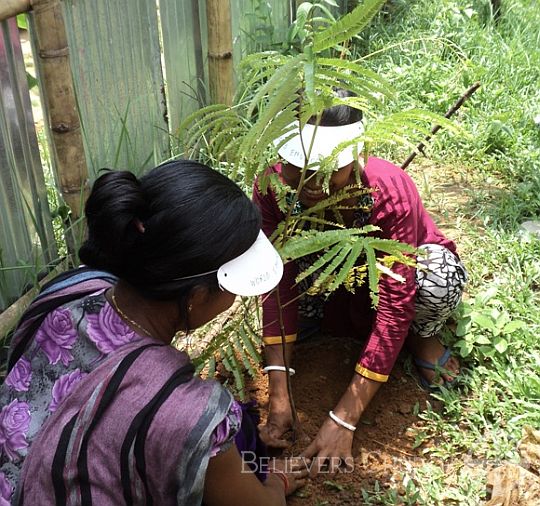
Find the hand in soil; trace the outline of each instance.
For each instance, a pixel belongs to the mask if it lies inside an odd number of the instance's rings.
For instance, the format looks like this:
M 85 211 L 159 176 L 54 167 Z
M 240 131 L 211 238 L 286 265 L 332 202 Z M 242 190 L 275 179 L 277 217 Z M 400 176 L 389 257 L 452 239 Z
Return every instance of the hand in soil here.
M 290 405 L 288 399 L 279 399 L 271 397 L 270 399 L 269 412 L 266 424 L 259 425 L 259 434 L 262 441 L 268 446 L 274 448 L 288 448 L 292 443 L 283 437 L 285 433 L 292 429 L 292 415 Z
M 290 495 L 306 484 L 309 473 L 309 465 L 311 461 L 306 458 L 293 457 L 291 458 L 280 460 L 274 460 L 272 468 L 286 475 L 288 486 L 285 492 L 286 495 Z
M 354 468 L 354 460 L 352 454 L 352 445 L 354 433 L 347 429 L 338 425 L 331 419 L 327 418 L 318 433 L 314 440 L 302 454 L 302 456 L 312 459 L 311 470 L 310 474 L 312 478 L 322 472 L 332 474 L 339 472 L 351 472 Z

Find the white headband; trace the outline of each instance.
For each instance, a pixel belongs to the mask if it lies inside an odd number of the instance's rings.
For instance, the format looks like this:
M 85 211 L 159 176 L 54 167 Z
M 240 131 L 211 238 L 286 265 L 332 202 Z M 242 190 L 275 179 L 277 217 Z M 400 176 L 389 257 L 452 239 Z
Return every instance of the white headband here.
M 219 269 L 208 271 L 198 274 L 175 278 L 173 281 L 180 281 L 205 276 L 217 272 L 218 284 L 224 289 L 236 295 L 249 296 L 261 295 L 270 291 L 277 286 L 283 276 L 283 263 L 279 254 L 261 229 L 256 240 L 246 252 L 222 265 Z
M 280 156 L 288 162 L 297 167 L 303 168 L 305 164 L 304 148 L 307 153 L 312 145 L 309 160 L 310 170 L 318 170 L 321 159 L 330 156 L 336 147 L 345 142 L 350 141 L 362 135 L 364 131 L 364 127 L 362 121 L 342 126 L 318 126 L 310 124 L 305 124 L 300 135 L 300 126 L 298 121 L 289 125 L 287 134 L 280 137 L 274 142 Z M 355 160 L 355 152 L 360 152 L 363 146 L 363 142 L 358 142 L 357 146 L 353 145 L 344 148 L 338 155 L 336 168 L 341 168 Z M 297 133 L 280 147 L 281 143 L 295 132 Z

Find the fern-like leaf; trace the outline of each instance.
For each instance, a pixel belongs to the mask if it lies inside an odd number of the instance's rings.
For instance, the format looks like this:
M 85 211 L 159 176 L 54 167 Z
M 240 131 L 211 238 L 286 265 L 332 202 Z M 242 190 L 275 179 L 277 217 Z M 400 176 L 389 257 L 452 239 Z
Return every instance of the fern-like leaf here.
M 348 40 L 362 31 L 364 27 L 368 25 L 380 9 L 386 0 L 365 0 L 365 2 L 337 21 L 328 28 L 314 35 L 313 46 L 314 52 L 318 53 L 344 42 Z

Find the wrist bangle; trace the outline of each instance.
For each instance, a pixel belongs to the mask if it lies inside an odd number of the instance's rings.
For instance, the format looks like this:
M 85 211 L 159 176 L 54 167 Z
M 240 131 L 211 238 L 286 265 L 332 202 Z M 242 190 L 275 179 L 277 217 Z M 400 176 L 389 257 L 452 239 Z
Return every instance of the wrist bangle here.
M 283 482 L 285 495 L 287 495 L 287 491 L 289 490 L 289 482 L 286 474 L 282 471 L 274 468 L 269 470 L 270 473 L 276 476 Z
M 346 422 L 337 416 L 333 411 L 329 411 L 329 415 L 331 419 L 339 425 L 349 430 L 355 432 L 357 427 L 353 425 Z
M 267 373 L 271 371 L 280 371 L 285 372 L 288 370 L 283 366 L 274 365 L 272 366 L 267 366 L 263 368 L 263 373 Z M 290 377 L 291 376 L 295 375 L 295 369 L 288 367 L 289 372 Z

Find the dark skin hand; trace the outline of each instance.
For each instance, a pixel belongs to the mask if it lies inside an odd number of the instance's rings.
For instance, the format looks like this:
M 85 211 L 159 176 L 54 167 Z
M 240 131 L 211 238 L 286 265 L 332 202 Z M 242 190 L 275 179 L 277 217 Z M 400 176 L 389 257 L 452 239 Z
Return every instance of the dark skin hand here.
M 302 455 L 313 459 L 311 477 L 328 464 L 330 471 L 336 471 L 341 458 L 348 467 L 352 457 L 353 432 L 341 426 L 328 417 L 323 424 L 315 438 Z M 284 448 L 289 447 L 290 443 L 283 435 L 292 428 L 292 416 L 288 399 L 285 374 L 281 372 L 270 372 L 269 377 L 269 411 L 267 423 L 259 428 L 261 438 L 269 447 Z M 333 411 L 338 417 L 352 425 L 357 426 L 361 416 L 382 384 L 355 373 L 347 389 Z M 426 339 L 411 337 L 407 340 L 407 345 L 416 356 L 433 363 L 444 353 L 444 347 L 436 338 Z M 459 373 L 459 361 L 451 356 L 445 367 L 449 374 L 442 373 L 440 378 L 436 378 L 437 372 L 421 368 L 421 372 L 429 382 L 449 381 Z M 273 365 L 282 365 L 281 345 L 265 346 L 267 363 Z M 293 344 L 287 344 L 287 354 L 291 357 Z
M 288 448 L 291 443 L 282 436 L 292 428 L 292 416 L 287 389 L 286 376 L 284 372 L 278 371 L 271 371 L 269 374 L 269 412 L 266 424 L 259 426 L 259 433 L 262 440 L 266 445 L 275 448 Z M 266 345 L 265 350 L 266 362 L 270 365 L 284 365 L 282 349 L 281 345 Z M 293 344 L 287 344 L 286 349 L 287 363 L 291 363 Z
M 305 485 L 308 475 L 306 464 L 309 465 L 309 460 L 293 459 L 269 462 L 269 467 L 283 470 L 287 477 L 289 487 L 285 490 L 283 481 L 273 473 L 269 473 L 266 481 L 262 484 L 251 471 L 246 471 L 236 445 L 210 459 L 206 475 L 204 494 L 204 504 L 208 506 L 231 506 L 244 505 L 271 506 L 281 506 L 286 504 L 285 497 Z

